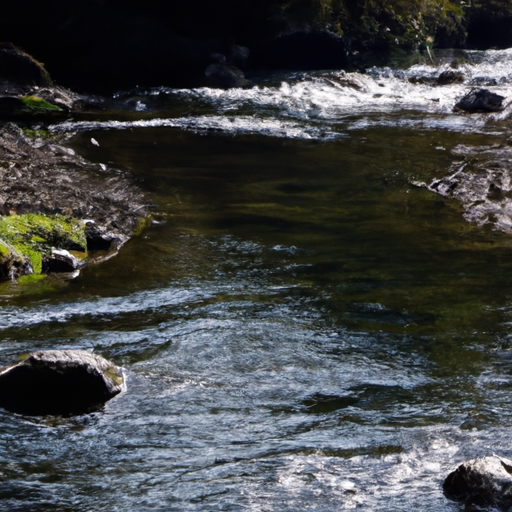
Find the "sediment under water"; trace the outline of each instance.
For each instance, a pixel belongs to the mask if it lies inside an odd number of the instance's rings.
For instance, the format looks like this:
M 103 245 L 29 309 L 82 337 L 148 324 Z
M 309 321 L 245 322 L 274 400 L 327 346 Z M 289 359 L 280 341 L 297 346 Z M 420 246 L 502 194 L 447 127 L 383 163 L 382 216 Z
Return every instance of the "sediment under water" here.
M 127 369 L 128 390 L 94 414 L 72 418 L 24 417 L 0 411 L 0 510 L 233 510 L 272 511 L 321 510 L 445 511 L 459 509 L 442 496 L 441 481 L 460 461 L 494 452 L 511 458 L 511 404 L 512 238 L 489 225 L 482 227 L 466 222 L 461 204 L 412 185 L 444 175 L 462 154 L 453 148 L 506 144 L 511 124 L 506 114 L 466 116 L 452 113 L 453 102 L 477 82 L 511 97 L 509 51 L 470 54 L 464 67 L 466 82 L 440 88 L 432 80 L 444 67 L 418 66 L 404 70 L 374 69 L 359 77 L 334 72 L 275 77 L 250 91 L 175 91 L 163 88 L 118 94 L 119 107 L 99 119 L 86 116 L 51 129 L 73 131 L 72 147 L 91 160 L 130 172 L 155 203 L 153 225 L 126 245 L 116 258 L 84 270 L 76 280 L 15 287 L 7 284 L 0 288 L 0 363 L 7 364 L 26 351 L 69 347 L 93 350 Z M 333 76 L 365 82 L 359 90 L 342 85 Z

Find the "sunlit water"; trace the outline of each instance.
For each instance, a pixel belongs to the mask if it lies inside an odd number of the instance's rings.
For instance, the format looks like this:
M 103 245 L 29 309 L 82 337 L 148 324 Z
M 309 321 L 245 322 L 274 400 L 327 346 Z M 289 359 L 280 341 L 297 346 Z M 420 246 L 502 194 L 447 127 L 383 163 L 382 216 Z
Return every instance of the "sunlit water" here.
M 459 509 L 442 496 L 441 480 L 463 460 L 491 453 L 512 457 L 512 368 L 510 328 L 512 320 L 512 237 L 465 222 L 460 204 L 411 185 L 442 175 L 459 156 L 450 152 L 458 145 L 478 146 L 504 143 L 512 126 L 507 113 L 471 116 L 452 113 L 453 104 L 479 80 L 502 95 L 512 97 L 512 51 L 471 54 L 472 63 L 460 64 L 467 81 L 448 86 L 408 81 L 411 76 L 436 77 L 445 67 L 415 66 L 406 70 L 373 69 L 363 76 L 338 73 L 275 77 L 254 89 L 228 91 L 159 89 L 118 94 L 112 111 L 92 114 L 52 128 L 56 132 L 72 130 L 71 146 L 90 160 L 130 172 L 154 204 L 152 225 L 111 260 L 83 271 L 76 280 L 25 286 L 1 285 L 0 363 L 7 364 L 29 350 L 72 347 L 93 350 L 127 369 L 128 390 L 93 415 L 71 418 L 29 418 L 0 411 L 0 510 L 333 511 L 357 509 L 387 511 L 442 511 Z M 333 75 L 361 81 L 361 89 L 341 86 Z

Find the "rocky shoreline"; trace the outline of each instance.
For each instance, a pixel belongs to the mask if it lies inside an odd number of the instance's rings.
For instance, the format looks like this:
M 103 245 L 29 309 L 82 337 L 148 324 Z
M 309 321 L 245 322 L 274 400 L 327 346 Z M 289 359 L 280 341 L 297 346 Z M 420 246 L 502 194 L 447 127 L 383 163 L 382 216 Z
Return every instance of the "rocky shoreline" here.
M 41 86 L 35 85 L 33 75 L 28 74 L 32 83 L 24 83 L 28 68 L 39 70 L 38 64 L 30 61 L 28 56 L 11 45 L 2 45 L 8 48 L 10 53 L 18 52 L 18 79 L 12 73 L 0 83 L 0 279 L 16 279 L 27 274 L 40 274 L 45 272 L 74 271 L 88 264 L 111 256 L 139 230 L 144 226 L 148 219 L 145 207 L 147 200 L 142 192 L 127 175 L 118 170 L 88 161 L 44 130 L 44 126 L 56 119 L 64 118 L 88 106 L 88 98 L 61 87 L 54 86 L 47 81 Z M 68 252 L 74 250 L 80 254 L 74 255 Z

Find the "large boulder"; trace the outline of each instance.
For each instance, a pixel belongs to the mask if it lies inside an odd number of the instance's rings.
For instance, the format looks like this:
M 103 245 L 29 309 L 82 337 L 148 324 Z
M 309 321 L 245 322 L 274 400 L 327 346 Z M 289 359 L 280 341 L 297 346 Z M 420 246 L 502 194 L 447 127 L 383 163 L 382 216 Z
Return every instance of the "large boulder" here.
M 51 85 L 51 80 L 49 75 L 42 65 L 36 61 L 30 56 L 20 50 L 11 43 L 7 42 L 0 42 L 0 81 L 13 83 L 18 85 L 39 86 L 44 86 Z
M 474 89 L 464 96 L 455 106 L 455 108 L 471 113 L 478 112 L 496 112 L 503 109 L 502 103 L 505 98 L 502 96 L 492 92 L 487 89 Z
M 122 371 L 112 363 L 102 357 L 83 350 L 48 350 L 29 354 L 23 361 L 0 372 L 0 406 L 12 412 L 31 415 L 72 415 L 86 413 L 100 406 L 123 390 L 124 382 Z
M 474 510 L 508 512 L 512 511 L 512 461 L 494 455 L 467 461 L 462 464 L 446 478 L 443 484 L 443 490 L 446 497 L 451 500 L 464 503 L 467 510 Z

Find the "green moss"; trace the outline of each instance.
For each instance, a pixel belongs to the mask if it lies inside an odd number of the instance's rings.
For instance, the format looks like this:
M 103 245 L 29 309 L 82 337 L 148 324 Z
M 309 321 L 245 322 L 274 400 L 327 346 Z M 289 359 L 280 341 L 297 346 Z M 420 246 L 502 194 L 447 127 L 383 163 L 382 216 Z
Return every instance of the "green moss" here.
M 34 113 L 41 112 L 63 112 L 63 109 L 60 107 L 35 96 L 29 96 L 25 97 L 19 97 L 19 99 L 29 111 Z
M 46 138 L 50 137 L 50 133 L 46 130 L 42 129 L 35 129 L 37 130 L 25 128 L 21 131 L 28 137 L 33 138 Z
M 5 256 L 9 255 L 10 254 L 10 250 L 5 244 L 0 241 L 0 255 Z
M 148 216 L 142 217 L 140 218 L 136 227 L 134 233 L 135 236 L 139 236 L 151 223 L 152 219 L 151 215 L 146 215 Z
M 46 275 L 38 274 L 28 274 L 30 275 L 21 276 L 18 280 L 18 284 L 25 285 L 34 283 L 46 278 L 47 277 Z
M 26 214 L 0 217 L 0 254 L 6 255 L 14 254 L 29 258 L 34 272 L 38 275 L 42 270 L 42 254 L 51 252 L 52 247 L 76 251 L 86 252 L 87 246 L 85 233 L 82 223 L 78 220 L 60 215 L 47 216 L 38 214 Z
M 116 384 L 120 386 L 123 382 L 123 378 L 117 368 L 113 366 L 109 366 L 105 371 L 105 374 Z

